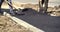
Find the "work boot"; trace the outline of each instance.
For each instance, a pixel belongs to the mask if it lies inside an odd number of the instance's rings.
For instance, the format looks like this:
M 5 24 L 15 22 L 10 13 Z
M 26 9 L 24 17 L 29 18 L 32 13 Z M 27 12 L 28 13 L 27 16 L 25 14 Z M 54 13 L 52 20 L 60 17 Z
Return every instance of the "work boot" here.
M 0 14 L 3 15 L 3 10 L 2 12 L 0 8 Z
M 15 14 L 12 8 L 10 6 L 10 13 L 11 15 L 15 15 Z
M 15 15 L 14 11 L 12 10 L 14 9 L 10 9 L 10 13 L 11 15 Z
M 15 15 L 15 13 L 14 12 L 10 12 L 11 15 Z

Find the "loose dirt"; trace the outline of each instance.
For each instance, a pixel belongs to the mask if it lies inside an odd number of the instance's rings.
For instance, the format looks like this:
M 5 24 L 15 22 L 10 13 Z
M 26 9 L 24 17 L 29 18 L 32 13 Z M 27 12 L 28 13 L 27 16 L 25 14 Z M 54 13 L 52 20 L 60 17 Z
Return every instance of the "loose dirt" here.
M 15 22 L 11 19 L 5 16 L 1 16 L 0 14 L 0 32 L 32 32 L 32 31 L 26 28 L 21 25 L 19 25 L 19 24 Z

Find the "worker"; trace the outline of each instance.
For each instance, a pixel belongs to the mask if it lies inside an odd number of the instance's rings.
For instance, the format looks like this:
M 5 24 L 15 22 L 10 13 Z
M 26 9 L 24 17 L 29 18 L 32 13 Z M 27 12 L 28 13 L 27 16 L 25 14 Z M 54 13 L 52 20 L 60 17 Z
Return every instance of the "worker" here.
M 48 5 L 49 0 L 39 0 L 39 4 L 40 10 L 39 8 L 40 12 L 39 13 L 43 12 L 41 13 L 47 13 Z M 44 7 L 43 5 L 44 3 Z
M 13 11 L 12 0 L 4 0 L 0 0 L 0 13 L 3 14 L 3 11 L 1 9 L 2 3 L 5 1 L 7 1 L 5 2 L 9 5 L 10 13 L 10 14 L 15 15 L 15 13 Z

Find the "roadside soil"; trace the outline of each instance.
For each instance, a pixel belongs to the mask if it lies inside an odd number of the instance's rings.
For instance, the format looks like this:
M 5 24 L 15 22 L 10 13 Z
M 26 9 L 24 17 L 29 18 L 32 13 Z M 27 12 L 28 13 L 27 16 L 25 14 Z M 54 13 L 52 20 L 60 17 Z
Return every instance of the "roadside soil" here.
M 15 22 L 11 19 L 5 16 L 1 16 L 0 14 L 0 32 L 32 32 L 32 31 L 26 28 L 21 25 L 19 25 L 19 24 Z

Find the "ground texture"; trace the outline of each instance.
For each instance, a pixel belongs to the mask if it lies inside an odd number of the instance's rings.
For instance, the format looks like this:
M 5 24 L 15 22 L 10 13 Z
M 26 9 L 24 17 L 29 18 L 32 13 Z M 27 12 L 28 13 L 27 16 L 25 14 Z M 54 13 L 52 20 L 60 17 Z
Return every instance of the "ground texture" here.
M 18 24 L 9 18 L 4 16 L 1 16 L 0 14 L 0 32 L 33 32 L 28 29 Z

